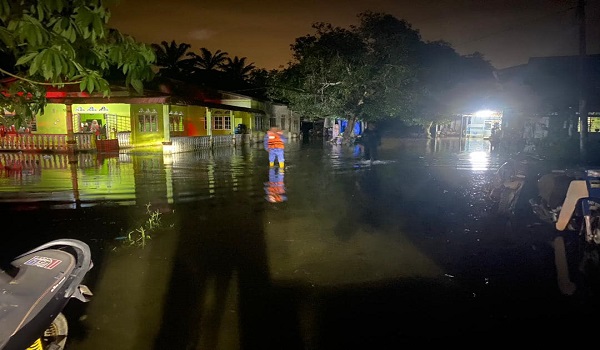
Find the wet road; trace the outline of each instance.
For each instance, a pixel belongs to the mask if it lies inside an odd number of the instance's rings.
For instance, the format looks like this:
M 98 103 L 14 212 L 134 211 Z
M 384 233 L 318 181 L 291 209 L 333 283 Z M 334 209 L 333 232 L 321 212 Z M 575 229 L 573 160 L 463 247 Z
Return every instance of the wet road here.
M 1 179 L 0 205 L 4 212 L 2 255 L 16 254 L 55 237 L 80 238 L 92 246 L 95 266 L 86 280 L 95 295 L 88 305 L 73 300 L 65 311 L 71 327 L 68 349 L 387 349 L 406 344 L 483 345 L 552 344 L 570 337 L 570 345 L 585 340 L 584 335 L 597 328 L 592 321 L 596 307 L 594 283 L 581 273 L 577 240 L 570 236 L 565 238 L 570 279 L 579 288 L 573 296 L 560 294 L 553 246 L 554 232 L 536 224 L 524 206 L 510 229 L 504 220 L 494 215 L 483 189 L 503 159 L 489 154 L 487 141 L 413 140 L 385 138 L 380 152 L 381 160 L 371 165 L 360 161 L 357 149 L 331 145 L 315 140 L 307 144 L 295 140 L 287 147 L 285 172 L 269 173 L 266 154 L 259 146 L 165 156 L 161 153 L 139 152 L 112 157 L 82 156 L 76 166 L 56 155 L 32 159 L 32 166 L 20 172 L 6 172 Z M 129 244 L 126 237 L 148 221 L 149 212 L 159 211 L 162 225 L 145 245 Z M 12 156 L 3 155 L 4 165 Z

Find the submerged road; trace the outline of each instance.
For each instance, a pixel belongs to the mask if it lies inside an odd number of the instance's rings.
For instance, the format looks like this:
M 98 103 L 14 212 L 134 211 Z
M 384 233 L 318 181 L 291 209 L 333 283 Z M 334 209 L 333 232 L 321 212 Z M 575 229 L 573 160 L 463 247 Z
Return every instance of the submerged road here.
M 489 153 L 489 144 L 482 140 L 415 140 L 384 138 L 379 160 L 371 164 L 360 160 L 360 148 L 330 145 L 317 139 L 307 143 L 292 141 L 287 147 L 285 172 L 270 173 L 265 151 L 257 147 L 173 155 L 137 153 L 87 160 L 76 167 L 47 167 L 29 175 L 3 177 L 0 204 L 4 212 L 2 255 L 18 253 L 55 237 L 80 238 L 92 246 L 95 266 L 85 282 L 95 294 L 87 305 L 73 299 L 65 310 L 71 327 L 68 349 L 386 349 L 406 345 L 552 345 L 563 335 L 575 336 L 570 344 L 582 343 L 596 328 L 596 289 L 593 270 L 580 264 L 594 252 L 582 252 L 575 235 L 561 235 L 536 222 L 522 203 L 511 227 L 504 218 L 495 215 L 484 189 L 503 158 Z M 127 240 L 158 211 L 162 225 L 143 244 Z M 561 268 L 577 291 L 567 296 L 559 282 Z M 267 195 L 274 190 L 284 195 L 281 202 L 272 202 Z M 565 254 L 555 254 L 554 246 L 563 241 Z

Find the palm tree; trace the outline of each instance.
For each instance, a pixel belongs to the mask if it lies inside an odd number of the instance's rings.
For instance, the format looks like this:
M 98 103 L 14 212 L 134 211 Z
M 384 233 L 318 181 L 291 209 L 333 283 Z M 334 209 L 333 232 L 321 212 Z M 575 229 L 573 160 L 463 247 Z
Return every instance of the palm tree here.
M 232 59 L 227 57 L 226 63 L 222 65 L 223 73 L 223 83 L 226 88 L 233 91 L 244 91 L 246 92 L 255 90 L 250 82 L 251 74 L 255 69 L 254 63 L 246 64 L 246 57 L 239 58 L 237 55 Z
M 220 50 L 217 50 L 214 54 L 209 50 L 205 48 L 200 48 L 200 56 L 195 53 L 191 52 L 187 54 L 191 59 L 194 63 L 195 67 L 205 70 L 210 71 L 221 70 L 222 66 L 226 61 L 228 53 Z
M 169 44 L 165 41 L 162 41 L 161 45 L 157 44 L 151 44 L 157 58 L 156 66 L 160 67 L 158 73 L 158 75 L 165 77 L 175 78 L 177 79 L 190 72 L 193 68 L 192 63 L 189 59 L 185 59 L 187 50 L 190 49 L 191 45 L 186 43 L 177 44 L 174 40 Z
M 230 57 L 226 58 L 226 61 L 222 66 L 223 71 L 227 74 L 229 78 L 235 81 L 247 81 L 250 77 L 250 73 L 256 68 L 254 63 L 246 64 L 247 57 L 238 58 L 240 57 L 236 56 L 232 59 Z

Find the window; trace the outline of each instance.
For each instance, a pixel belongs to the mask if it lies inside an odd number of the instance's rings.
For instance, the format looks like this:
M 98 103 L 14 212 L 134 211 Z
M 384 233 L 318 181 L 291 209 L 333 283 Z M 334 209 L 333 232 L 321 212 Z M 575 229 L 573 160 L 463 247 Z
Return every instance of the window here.
M 212 122 L 213 126 L 213 130 L 231 130 L 231 118 L 229 114 L 226 115 L 221 112 L 217 112 L 213 115 Z
M 144 111 L 140 109 L 138 116 L 138 127 L 140 132 L 158 132 L 158 118 L 156 110 L 151 110 L 153 111 L 148 110 Z
M 184 113 L 180 112 L 171 111 L 169 114 L 169 127 L 171 132 L 180 132 L 184 131 L 183 120 L 183 114 Z
M 261 115 L 254 115 L 254 126 L 255 130 L 264 130 L 263 116 Z
M 270 127 L 277 127 L 277 118 L 275 117 L 271 117 L 270 120 Z
M 284 130 L 286 129 L 286 119 L 284 115 L 283 114 L 280 118 L 281 122 L 281 129 Z
M 216 130 L 222 130 L 223 128 L 223 117 L 214 117 L 213 120 L 213 129 Z

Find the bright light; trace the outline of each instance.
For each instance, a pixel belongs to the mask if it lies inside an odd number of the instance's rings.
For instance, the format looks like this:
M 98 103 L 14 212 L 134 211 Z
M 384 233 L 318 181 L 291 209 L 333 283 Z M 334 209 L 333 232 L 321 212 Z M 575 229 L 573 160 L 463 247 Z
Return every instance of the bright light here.
M 469 153 L 469 156 L 472 170 L 488 170 L 489 166 L 489 155 L 487 152 L 483 151 L 477 151 Z
M 491 110 L 479 110 L 481 111 L 477 111 L 474 115 L 477 117 L 484 117 L 484 118 L 492 116 L 495 112 Z

